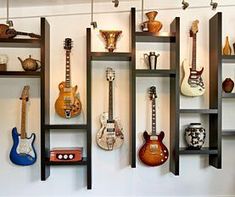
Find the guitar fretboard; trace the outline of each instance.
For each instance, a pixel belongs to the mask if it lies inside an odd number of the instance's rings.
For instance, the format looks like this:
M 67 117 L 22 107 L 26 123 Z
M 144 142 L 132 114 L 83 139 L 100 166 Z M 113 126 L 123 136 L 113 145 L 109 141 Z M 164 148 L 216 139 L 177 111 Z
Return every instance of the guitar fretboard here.
M 152 135 L 155 136 L 156 136 L 156 107 L 155 96 L 152 100 Z
M 26 130 L 26 126 L 25 128 L 26 122 L 26 101 L 24 98 L 22 101 L 21 119 L 21 137 L 20 135 L 21 139 L 25 139 L 27 137 Z
M 71 76 L 70 61 L 70 51 L 68 50 L 66 50 L 66 65 L 65 80 L 65 84 L 66 88 L 70 88 L 71 86 Z
M 109 81 L 109 106 L 108 119 L 109 121 L 113 121 L 113 82 L 111 81 Z
M 193 47 L 192 54 L 192 70 L 196 70 L 196 49 L 197 51 L 196 44 L 196 34 L 194 34 L 193 37 L 193 45 L 192 49 Z

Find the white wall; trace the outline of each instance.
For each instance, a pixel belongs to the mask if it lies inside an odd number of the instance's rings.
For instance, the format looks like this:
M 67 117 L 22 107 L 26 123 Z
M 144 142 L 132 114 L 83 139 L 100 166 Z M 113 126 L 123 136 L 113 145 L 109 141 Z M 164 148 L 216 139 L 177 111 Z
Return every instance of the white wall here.
M 93 127 L 92 155 L 93 165 L 92 169 L 93 181 L 93 188 L 90 192 L 86 188 L 86 167 L 51 167 L 51 175 L 46 182 L 40 182 L 40 159 L 32 167 L 19 167 L 10 163 L 8 156 L 12 144 L 11 129 L 15 126 L 20 127 L 20 103 L 19 98 L 22 88 L 26 83 L 31 86 L 30 94 L 31 96 L 28 111 L 27 128 L 28 132 L 36 132 L 37 138 L 35 145 L 39 156 L 40 154 L 40 127 L 39 122 L 40 105 L 39 101 L 40 93 L 39 88 L 40 82 L 36 79 L 0 79 L 0 115 L 1 119 L 0 140 L 0 196 L 170 196 L 235 195 L 234 181 L 235 175 L 234 167 L 235 163 L 233 148 L 235 148 L 234 139 L 223 139 L 223 170 L 218 170 L 208 165 L 208 157 L 200 156 L 180 156 L 180 176 L 176 177 L 169 172 L 169 160 L 162 167 L 152 168 L 144 166 L 137 160 L 137 169 L 131 169 L 129 162 L 129 104 L 128 63 L 122 62 L 94 62 L 93 73 L 92 107 L 93 111 L 92 121 Z M 64 79 L 64 56 L 63 41 L 65 37 L 71 37 L 75 43 L 72 52 L 72 82 L 78 85 L 82 101 L 85 107 L 86 96 L 86 80 L 85 76 L 86 68 L 86 30 L 90 22 L 90 16 L 86 14 L 80 15 L 75 14 L 89 12 L 89 5 L 84 5 L 25 8 L 13 8 L 10 16 L 21 17 L 14 20 L 16 29 L 39 33 L 39 18 L 30 16 L 56 15 L 70 12 L 71 16 L 53 16 L 47 17 L 51 30 L 51 92 L 50 110 L 51 123 L 63 124 L 68 123 L 86 123 L 85 111 L 79 118 L 68 120 L 60 119 L 54 112 L 54 102 L 58 95 L 58 83 Z M 193 20 L 199 19 L 198 48 L 198 64 L 205 67 L 204 77 L 207 89 L 205 96 L 192 99 L 180 97 L 181 108 L 208 108 L 208 84 L 209 48 L 208 29 L 209 19 L 216 13 L 208 7 L 184 10 L 171 8 L 180 8 L 180 2 L 171 1 L 153 1 L 147 0 L 145 8 L 161 9 L 157 18 L 162 21 L 164 26 L 162 31 L 169 31 L 169 23 L 178 15 L 181 19 L 181 63 L 186 58 L 191 58 L 191 47 L 188 31 Z M 146 91 L 149 86 L 155 84 L 157 88 L 158 97 L 157 104 L 158 113 L 157 126 L 157 131 L 164 130 L 166 135 L 164 142 L 169 148 L 169 80 L 164 78 L 152 79 L 142 78 L 137 80 L 137 151 L 142 143 L 142 133 L 145 129 L 150 130 L 150 107 Z M 100 126 L 99 116 L 103 111 L 107 111 L 107 83 L 105 79 L 105 70 L 109 65 L 116 70 L 115 91 L 115 116 L 120 117 L 124 129 L 126 142 L 121 149 L 113 152 L 105 152 L 98 148 L 95 141 L 95 135 Z M 124 13 L 101 13 L 95 15 L 95 19 L 98 23 L 100 29 L 123 29 L 123 34 L 117 45 L 117 51 L 129 51 L 129 12 Z M 53 131 L 51 135 L 51 147 L 60 146 L 85 146 L 85 133 L 79 133 L 72 131 L 57 132 Z M 169 44 L 137 44 L 137 67 L 142 68 L 142 54 L 151 50 L 155 50 L 162 54 L 159 60 L 159 68 L 169 68 Z M 24 57 L 30 54 L 39 59 L 40 53 L 38 49 L 13 49 L 0 48 L 0 53 L 6 53 L 10 57 L 8 70 L 22 70 L 16 56 Z M 223 38 L 228 34 L 231 39 L 231 43 L 235 41 L 235 33 L 233 22 L 235 18 L 234 11 L 235 5 L 231 7 L 219 7 L 217 11 L 223 11 Z M 234 128 L 233 113 L 235 109 L 234 100 L 229 100 L 223 102 L 223 128 Z M 122 2 L 119 9 L 114 9 L 111 3 L 97 4 L 95 8 L 96 12 L 130 10 L 131 5 L 140 9 L 140 3 L 135 1 Z M 204 126 L 208 129 L 208 120 L 207 116 L 185 115 L 181 117 L 181 137 L 183 133 L 183 128 L 190 122 L 202 121 Z M 92 50 L 97 51 L 104 51 L 103 43 L 98 34 L 98 30 L 92 30 Z M 235 80 L 235 68 L 231 65 L 223 71 L 223 77 L 230 76 Z M 208 2 L 200 0 L 189 4 L 207 6 Z M 0 10 L 0 17 L 4 17 L 6 10 Z M 180 145 L 184 146 L 183 136 Z M 234 1 L 225 1 L 229 5 Z M 136 20 L 140 22 L 140 14 Z

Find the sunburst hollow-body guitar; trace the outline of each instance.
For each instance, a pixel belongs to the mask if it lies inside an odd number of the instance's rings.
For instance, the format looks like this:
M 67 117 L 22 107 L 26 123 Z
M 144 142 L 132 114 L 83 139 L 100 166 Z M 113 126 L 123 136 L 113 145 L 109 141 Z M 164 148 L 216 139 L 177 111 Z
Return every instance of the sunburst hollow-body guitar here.
M 70 59 L 70 54 L 72 46 L 72 42 L 71 38 L 66 38 L 65 41 L 64 49 L 66 50 L 66 71 L 65 82 L 61 82 L 58 87 L 60 92 L 58 97 L 55 103 L 55 110 L 58 115 L 64 118 L 69 119 L 73 117 L 78 116 L 81 112 L 82 107 L 81 102 L 77 95 L 77 86 L 73 87 L 71 85 L 71 78 Z
M 152 133 L 150 136 L 146 130 L 143 134 L 145 141 L 144 145 L 140 148 L 139 153 L 139 157 L 142 162 L 146 165 L 151 166 L 157 166 L 161 165 L 167 161 L 168 157 L 168 150 L 162 141 L 165 135 L 163 131 L 161 131 L 159 135 L 156 132 L 156 107 L 155 103 L 156 97 L 156 88 L 157 87 L 154 86 L 150 87 L 150 98 L 152 101 Z
M 190 32 L 190 37 L 192 37 L 193 42 L 192 59 L 192 63 L 191 68 L 188 61 L 186 60 L 184 60 L 183 65 L 184 77 L 182 81 L 181 88 L 181 93 L 186 96 L 193 97 L 200 96 L 204 94 L 205 92 L 205 88 L 204 83 L 202 78 L 202 74 L 204 69 L 203 66 L 201 69 L 197 70 L 196 57 L 196 38 L 198 30 L 198 25 L 199 21 L 197 20 L 195 20 L 192 25 Z
M 120 148 L 123 144 L 124 140 L 123 130 L 118 119 L 114 119 L 113 116 L 113 81 L 115 78 L 115 72 L 111 69 L 113 68 L 107 68 L 106 72 L 106 76 L 107 80 L 109 83 L 109 113 L 105 112 L 101 114 L 100 119 L 101 125 L 101 129 L 97 132 L 96 139 L 98 146 L 103 149 L 109 151 Z
M 19 134 L 16 127 L 12 129 L 13 146 L 10 152 L 10 159 L 13 163 L 17 165 L 26 166 L 31 165 L 35 163 L 37 158 L 36 153 L 34 146 L 34 143 L 36 135 L 33 132 L 29 138 L 27 136 L 25 124 L 26 120 L 26 103 L 28 100 L 28 98 L 29 86 L 25 86 L 23 90 L 21 98 L 22 102 L 21 124 L 21 133 Z

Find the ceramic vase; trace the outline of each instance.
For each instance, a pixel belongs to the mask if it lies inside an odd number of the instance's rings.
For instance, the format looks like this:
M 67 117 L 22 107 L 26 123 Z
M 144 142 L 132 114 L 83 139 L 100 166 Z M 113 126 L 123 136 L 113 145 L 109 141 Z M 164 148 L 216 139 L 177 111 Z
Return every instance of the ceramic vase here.
M 106 46 L 105 48 L 110 52 L 113 52 L 116 48 L 116 43 L 122 32 L 123 31 L 112 31 L 112 30 L 110 31 L 100 30 L 100 33 L 103 38 L 104 38 Z
M 232 49 L 231 49 L 228 36 L 226 36 L 225 47 L 224 45 L 223 51 L 223 55 L 231 55 L 232 51 Z
M 223 91 L 226 93 L 231 93 L 234 87 L 234 83 L 232 79 L 231 78 L 227 78 L 223 81 L 222 85 Z
M 156 15 L 157 17 L 158 12 L 156 11 L 153 11 L 146 13 L 146 15 L 148 19 L 148 21 L 144 22 L 143 25 L 144 27 L 146 23 L 147 24 L 148 30 L 148 32 L 155 33 L 159 32 L 162 28 L 162 23 L 159 21 L 155 20 Z
M 201 123 L 191 123 L 185 130 L 185 140 L 188 146 L 188 149 L 201 149 L 205 141 L 206 133 L 205 129 L 201 126 Z

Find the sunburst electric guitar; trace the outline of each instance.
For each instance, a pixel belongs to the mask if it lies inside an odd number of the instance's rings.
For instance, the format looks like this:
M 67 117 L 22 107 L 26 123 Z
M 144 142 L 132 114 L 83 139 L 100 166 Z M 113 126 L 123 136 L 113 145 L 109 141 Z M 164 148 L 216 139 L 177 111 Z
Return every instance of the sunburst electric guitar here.
M 100 119 L 101 124 L 101 128 L 97 133 L 96 140 L 99 147 L 105 150 L 110 151 L 117 149 L 123 145 L 124 139 L 123 130 L 118 119 L 113 119 L 113 82 L 115 78 L 115 72 L 111 69 L 113 68 L 107 68 L 106 72 L 106 76 L 107 80 L 109 83 L 109 113 L 105 112 L 101 114 Z
M 165 135 L 163 131 L 161 131 L 159 135 L 156 132 L 156 103 L 155 101 L 157 96 L 156 95 L 156 88 L 157 87 L 154 86 L 150 87 L 150 98 L 152 102 L 152 132 L 150 136 L 146 130 L 143 135 L 145 141 L 144 145 L 140 148 L 139 153 L 139 157 L 141 161 L 145 164 L 149 166 L 157 166 L 161 165 L 167 161 L 168 157 L 168 150 L 162 141 Z
M 25 86 L 23 90 L 21 98 L 22 102 L 22 106 L 21 123 L 21 133 L 19 134 L 16 127 L 12 129 L 13 145 L 13 146 L 10 152 L 10 159 L 13 163 L 17 165 L 26 166 L 34 164 L 36 161 L 36 153 L 34 147 L 35 135 L 33 132 L 29 138 L 27 138 L 26 127 L 25 128 L 26 118 L 26 102 L 27 102 L 29 98 L 28 94 L 29 90 L 29 86 Z
M 71 38 L 66 38 L 65 41 L 64 48 L 66 51 L 66 69 L 65 82 L 61 82 L 58 87 L 60 92 L 58 97 L 55 103 L 55 110 L 58 115 L 64 118 L 69 119 L 73 117 L 78 116 L 81 112 L 82 107 L 81 102 L 77 95 L 77 86 L 73 87 L 71 85 L 71 76 L 70 59 L 70 55 L 72 47 L 72 42 Z
M 203 67 L 199 70 L 197 70 L 196 59 L 196 38 L 198 30 L 198 25 L 199 21 L 197 20 L 195 20 L 192 25 L 190 32 L 190 37 L 192 37 L 193 42 L 192 49 L 192 66 L 190 67 L 187 60 L 184 60 L 183 64 L 184 76 L 181 86 L 181 93 L 186 96 L 194 97 L 203 95 L 205 92 L 204 81 L 203 83 L 202 74 L 204 69 Z

